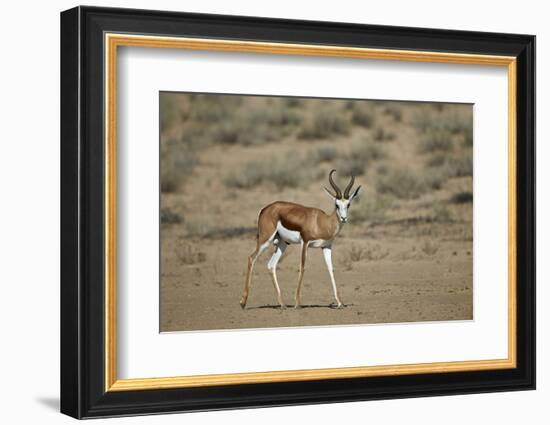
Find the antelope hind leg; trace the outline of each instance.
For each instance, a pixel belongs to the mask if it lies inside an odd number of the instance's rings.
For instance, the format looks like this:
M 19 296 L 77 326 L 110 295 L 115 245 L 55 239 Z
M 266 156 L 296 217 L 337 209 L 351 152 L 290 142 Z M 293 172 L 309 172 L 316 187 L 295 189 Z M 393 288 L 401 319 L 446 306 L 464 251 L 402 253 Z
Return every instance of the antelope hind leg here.
M 252 276 L 254 265 L 257 259 L 269 245 L 276 233 L 275 231 L 269 238 L 262 243 L 258 240 L 257 246 L 254 252 L 249 256 L 248 261 L 248 266 L 246 279 L 243 294 L 240 301 L 240 305 L 243 310 L 246 306 L 246 305 L 250 289 L 252 285 Z
M 304 241 L 302 244 L 301 259 L 299 277 L 299 279 L 295 297 L 295 308 L 300 308 L 301 306 L 301 287 L 302 285 L 305 268 L 306 257 L 307 255 L 308 243 Z
M 280 242 L 275 246 L 275 251 L 272 256 L 267 265 L 268 269 L 271 273 L 272 278 L 274 286 L 278 300 L 281 309 L 287 308 L 282 299 L 281 291 L 278 282 L 276 272 L 278 263 L 283 254 L 287 247 L 286 243 L 282 241 L 278 241 Z

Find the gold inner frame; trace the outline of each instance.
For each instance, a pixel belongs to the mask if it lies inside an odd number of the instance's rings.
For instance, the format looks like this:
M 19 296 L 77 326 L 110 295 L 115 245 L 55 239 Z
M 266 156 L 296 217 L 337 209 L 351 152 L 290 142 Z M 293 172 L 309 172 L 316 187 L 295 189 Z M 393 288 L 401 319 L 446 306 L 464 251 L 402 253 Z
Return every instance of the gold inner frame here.
M 512 56 L 502 56 L 364 48 L 298 44 L 169 37 L 105 33 L 105 41 L 105 186 L 105 353 L 105 391 L 121 391 L 278 382 L 415 374 L 420 373 L 438 373 L 516 368 L 516 253 L 517 249 L 516 218 L 516 58 Z M 116 371 L 117 354 L 116 295 L 116 207 L 116 150 L 117 50 L 118 46 L 182 49 L 332 57 L 420 62 L 502 66 L 507 67 L 508 77 L 508 357 L 503 359 L 443 362 L 298 370 L 144 378 L 118 379 Z

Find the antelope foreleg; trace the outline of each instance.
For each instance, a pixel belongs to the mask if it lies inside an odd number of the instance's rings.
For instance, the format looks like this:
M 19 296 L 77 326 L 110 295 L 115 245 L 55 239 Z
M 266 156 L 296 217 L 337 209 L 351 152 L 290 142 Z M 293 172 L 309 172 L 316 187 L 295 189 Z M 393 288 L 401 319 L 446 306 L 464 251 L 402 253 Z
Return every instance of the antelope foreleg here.
M 333 291 L 335 299 L 337 303 L 337 308 L 342 308 L 343 306 L 342 301 L 341 303 L 339 292 L 337 288 L 335 280 L 333 271 L 332 258 L 332 250 L 329 246 L 323 249 L 323 255 L 330 277 Z

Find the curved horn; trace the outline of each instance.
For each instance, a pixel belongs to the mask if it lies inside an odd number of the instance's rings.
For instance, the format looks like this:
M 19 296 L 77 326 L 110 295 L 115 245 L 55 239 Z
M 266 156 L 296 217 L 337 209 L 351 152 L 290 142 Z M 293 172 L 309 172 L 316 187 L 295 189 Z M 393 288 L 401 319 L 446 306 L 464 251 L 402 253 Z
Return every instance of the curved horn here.
M 352 187 L 353 187 L 354 181 L 355 178 L 353 174 L 351 175 L 351 179 L 349 183 L 345 189 L 344 194 L 344 198 L 347 199 L 349 198 L 349 193 Z
M 342 193 L 339 187 L 337 186 L 332 177 L 333 173 L 337 172 L 334 169 L 330 171 L 329 176 L 329 181 L 336 194 L 336 198 L 339 199 L 343 198 L 342 197 Z

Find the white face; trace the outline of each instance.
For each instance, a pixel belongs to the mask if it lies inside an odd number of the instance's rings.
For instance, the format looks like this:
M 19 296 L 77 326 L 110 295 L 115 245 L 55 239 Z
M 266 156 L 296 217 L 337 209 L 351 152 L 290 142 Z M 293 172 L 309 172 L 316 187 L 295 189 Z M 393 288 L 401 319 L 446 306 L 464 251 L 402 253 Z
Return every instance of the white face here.
M 336 199 L 335 202 L 336 209 L 336 213 L 340 222 L 345 224 L 348 220 L 348 209 L 351 204 L 351 200 L 345 199 Z

